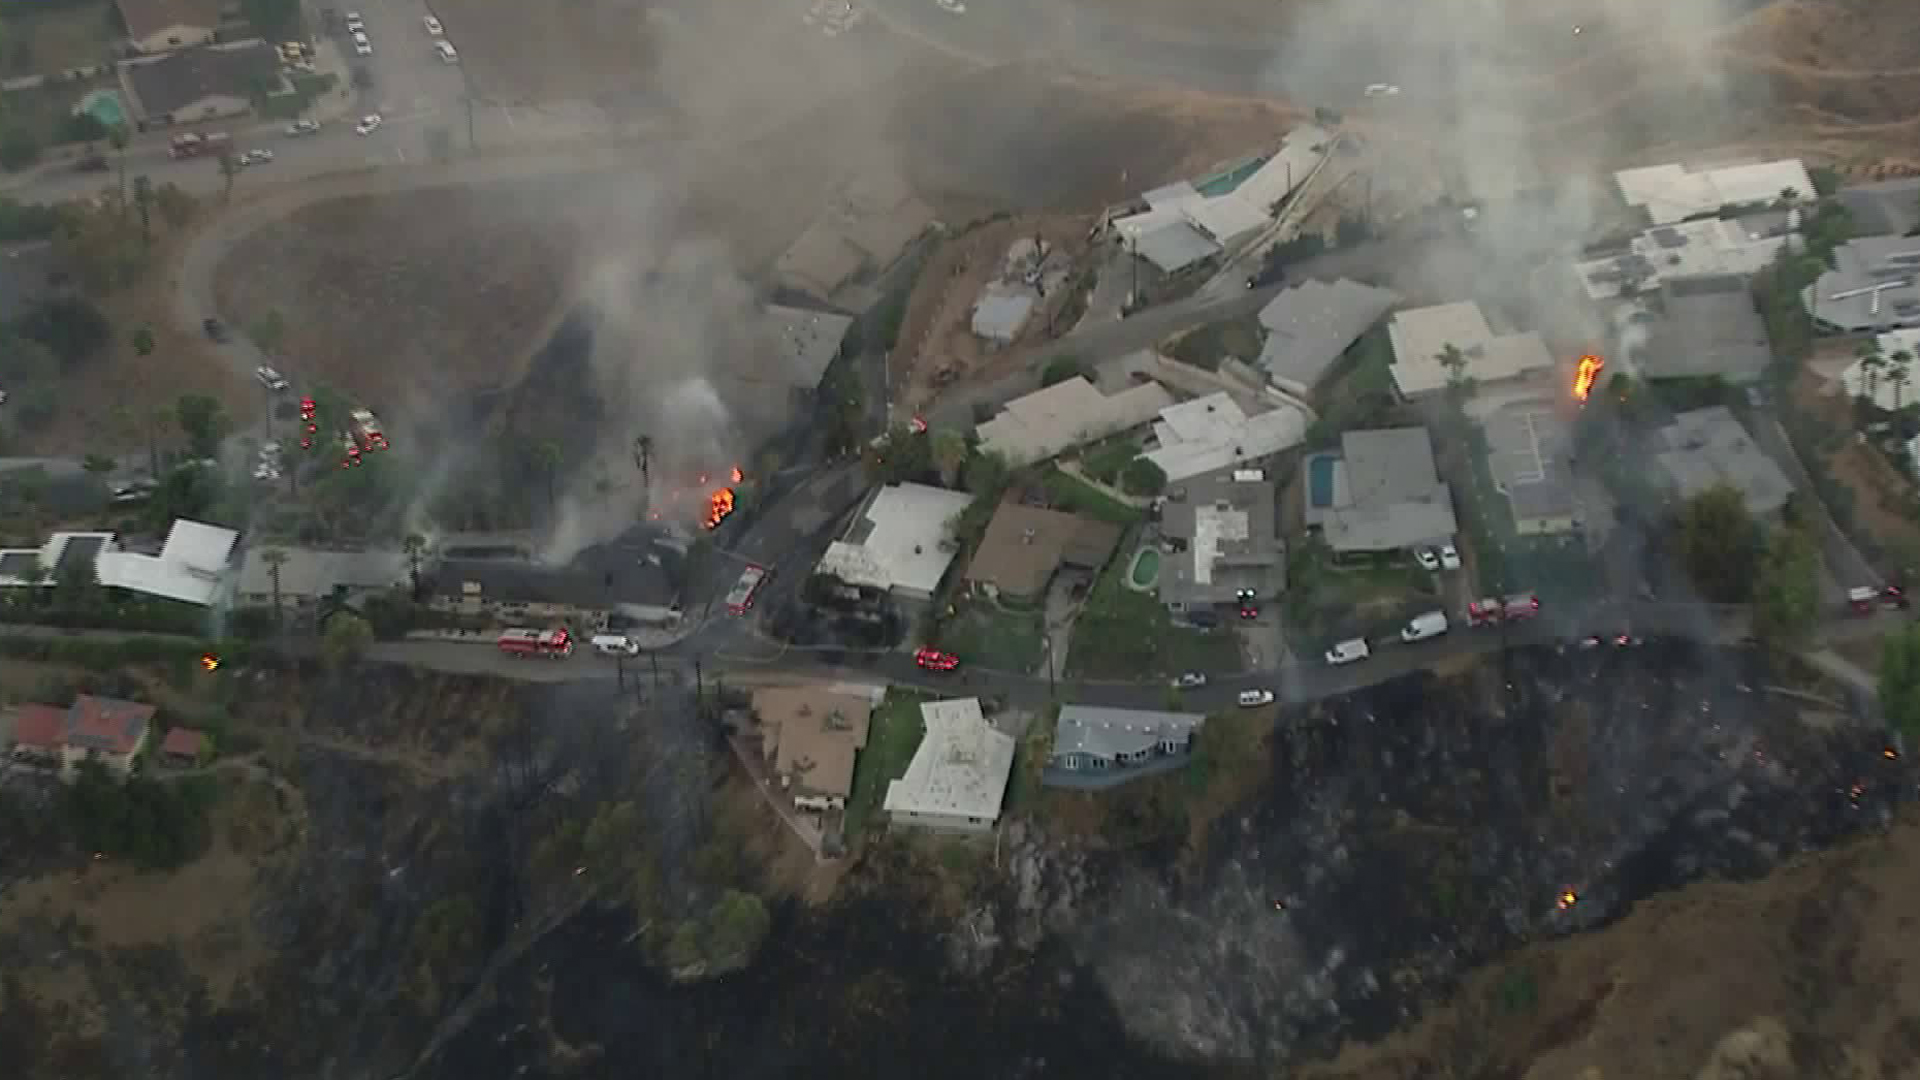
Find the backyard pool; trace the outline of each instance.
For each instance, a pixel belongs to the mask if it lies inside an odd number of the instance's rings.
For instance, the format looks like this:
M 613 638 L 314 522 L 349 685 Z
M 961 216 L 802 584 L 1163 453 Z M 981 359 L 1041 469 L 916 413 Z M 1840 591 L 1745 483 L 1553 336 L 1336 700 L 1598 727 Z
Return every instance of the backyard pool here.
M 1140 590 L 1150 589 L 1156 585 L 1160 563 L 1160 553 L 1152 548 L 1144 548 L 1137 553 L 1129 575 L 1130 582 L 1135 589 Z
M 1334 498 L 1336 457 L 1329 455 L 1318 455 L 1308 460 L 1308 474 L 1309 496 L 1311 505 L 1316 508 L 1327 508 L 1332 506 Z
M 75 107 L 75 115 L 83 113 L 92 116 L 107 128 L 123 127 L 126 123 L 125 110 L 117 92 L 109 90 L 96 90 L 86 95 Z

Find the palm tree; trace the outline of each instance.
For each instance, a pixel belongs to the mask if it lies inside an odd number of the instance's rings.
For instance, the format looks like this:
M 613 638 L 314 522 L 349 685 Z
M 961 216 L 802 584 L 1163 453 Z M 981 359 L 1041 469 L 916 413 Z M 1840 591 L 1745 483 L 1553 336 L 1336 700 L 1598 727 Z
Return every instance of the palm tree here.
M 1877 338 L 1870 338 L 1856 346 L 1856 355 L 1859 359 L 1860 378 L 1864 397 L 1877 404 L 1877 389 L 1879 372 L 1887 365 Z
M 140 217 L 143 248 L 151 246 L 150 222 L 153 205 L 153 187 L 149 177 L 143 174 L 134 178 L 133 193 L 134 202 Z
M 650 486 L 650 469 L 653 441 L 649 435 L 643 434 L 636 439 L 634 451 L 636 463 L 642 472 L 644 483 Z
M 417 598 L 420 594 L 420 571 L 421 557 L 427 546 L 426 538 L 418 533 L 408 533 L 403 540 L 403 550 L 408 558 L 410 579 L 413 597 Z
M 236 157 L 229 149 L 220 153 L 218 159 L 218 166 L 220 174 L 224 182 L 223 201 L 230 201 L 232 188 L 239 171 L 239 167 Z
M 267 567 L 272 591 L 272 599 L 276 624 L 280 622 L 282 609 L 281 592 L 281 568 L 289 559 L 288 553 L 280 549 L 270 548 L 260 551 L 260 558 Z
M 150 475 L 156 482 L 159 478 L 160 470 L 157 424 L 165 420 L 160 414 L 151 414 L 147 425 L 150 454 Z M 151 327 L 143 324 L 133 332 L 131 340 L 132 347 L 138 356 L 143 358 L 151 354 L 157 346 Z
M 1911 365 L 1914 358 L 1911 353 L 1902 350 L 1894 353 L 1886 359 L 1889 369 L 1887 379 L 1893 391 L 1893 411 L 1898 413 L 1903 407 L 1902 392 L 1904 387 L 1912 378 Z
M 562 457 L 560 445 L 551 440 L 544 440 L 531 447 L 534 462 L 544 475 L 548 502 L 550 512 L 557 502 L 556 484 L 558 468 Z
M 1448 387 L 1456 392 L 1464 391 L 1467 381 L 1465 371 L 1468 361 L 1466 353 L 1454 344 L 1448 342 L 1434 358 L 1448 372 Z
M 108 133 L 108 141 L 116 153 L 118 162 L 119 194 L 121 204 L 124 208 L 127 197 L 126 166 L 126 150 L 130 141 L 130 134 L 124 124 L 113 126 Z

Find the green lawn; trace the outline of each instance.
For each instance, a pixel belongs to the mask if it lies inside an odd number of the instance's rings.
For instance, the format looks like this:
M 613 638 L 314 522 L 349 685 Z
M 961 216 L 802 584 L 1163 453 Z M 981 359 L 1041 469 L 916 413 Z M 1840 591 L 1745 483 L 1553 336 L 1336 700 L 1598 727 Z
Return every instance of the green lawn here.
M 903 776 L 922 738 L 922 721 L 918 706 L 931 696 L 892 689 L 873 715 L 867 743 L 857 756 L 852 788 L 845 816 L 845 834 L 849 843 L 855 841 L 882 807 L 889 782 Z
M 1120 501 L 1082 480 L 1056 468 L 1050 468 L 1041 481 L 1053 506 L 1063 511 L 1079 513 L 1101 520 L 1128 526 L 1145 516 L 1142 510 Z
M 1141 454 L 1138 440 L 1122 436 L 1104 441 L 1084 450 L 1080 455 L 1082 469 L 1090 476 L 1104 484 L 1117 484 L 1121 471 Z
M 1169 350 L 1171 357 L 1182 362 L 1211 371 L 1217 370 L 1228 355 L 1248 363 L 1260 354 L 1263 342 L 1263 331 L 1255 316 L 1243 317 L 1202 327 L 1180 337 Z
M 1148 675 L 1169 676 L 1193 669 L 1222 673 L 1242 671 L 1243 663 L 1236 636 L 1229 627 L 1206 632 L 1174 626 L 1167 610 L 1152 592 L 1138 592 L 1125 586 L 1129 560 L 1116 558 L 1095 586 L 1075 625 L 1065 671 L 1068 678 L 1127 679 Z
M 1291 632 L 1305 644 L 1321 639 L 1331 641 L 1357 634 L 1373 637 L 1395 632 L 1411 615 L 1441 603 L 1433 576 L 1408 557 L 1338 565 L 1332 561 L 1331 552 L 1319 543 L 1297 544 L 1289 554 L 1288 587 L 1282 615 Z
M 970 667 L 982 667 L 1000 671 L 1025 673 L 1033 671 L 1043 659 L 1044 617 L 1040 611 L 1021 611 L 1004 609 L 991 602 L 962 599 L 956 602 L 957 612 L 941 629 L 940 645 L 958 656 Z

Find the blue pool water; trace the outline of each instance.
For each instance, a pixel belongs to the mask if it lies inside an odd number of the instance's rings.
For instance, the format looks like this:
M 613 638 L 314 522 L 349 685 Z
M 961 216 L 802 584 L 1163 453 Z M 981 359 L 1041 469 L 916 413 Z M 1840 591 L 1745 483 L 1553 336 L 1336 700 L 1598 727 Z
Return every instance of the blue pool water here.
M 126 122 L 125 110 L 117 93 L 105 90 L 97 90 L 87 95 L 77 106 L 76 111 L 89 114 L 109 128 L 125 126 Z
M 1309 459 L 1308 467 L 1309 496 L 1313 506 L 1317 508 L 1326 508 L 1331 506 L 1334 498 L 1334 483 L 1336 458 L 1325 455 L 1320 455 Z

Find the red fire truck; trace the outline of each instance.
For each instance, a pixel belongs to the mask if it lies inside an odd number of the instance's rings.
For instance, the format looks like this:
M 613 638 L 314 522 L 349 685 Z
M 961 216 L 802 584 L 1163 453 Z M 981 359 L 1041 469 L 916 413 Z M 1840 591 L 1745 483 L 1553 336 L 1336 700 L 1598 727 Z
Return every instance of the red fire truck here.
M 188 132 L 174 135 L 169 146 L 170 157 L 183 158 L 201 156 L 216 152 L 229 144 L 230 138 L 228 134 L 223 132 L 209 133 Z
M 768 569 L 757 565 L 750 565 L 743 572 L 741 577 L 725 599 L 729 612 L 736 616 L 744 616 L 752 607 L 758 592 L 768 576 Z
M 1470 602 L 1467 607 L 1468 623 L 1473 626 L 1493 625 L 1503 622 L 1514 622 L 1533 618 L 1540 610 L 1540 601 L 1536 595 L 1530 592 L 1513 594 L 1497 598 L 1483 598 Z
M 518 657 L 530 657 L 535 656 L 553 659 L 564 659 L 570 655 L 575 645 L 566 627 L 557 627 L 547 630 L 540 630 L 529 628 L 513 628 L 505 630 L 500 634 L 497 644 L 501 652 Z

